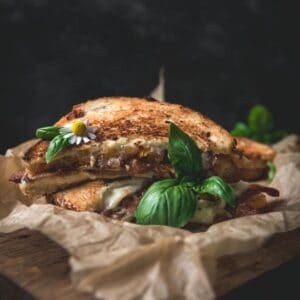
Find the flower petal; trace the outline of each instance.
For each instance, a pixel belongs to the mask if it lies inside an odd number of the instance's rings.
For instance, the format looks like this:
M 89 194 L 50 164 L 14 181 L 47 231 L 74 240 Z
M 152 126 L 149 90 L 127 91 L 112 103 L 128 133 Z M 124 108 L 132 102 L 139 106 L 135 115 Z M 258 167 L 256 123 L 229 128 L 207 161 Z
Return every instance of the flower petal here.
M 80 136 L 78 136 L 76 142 L 77 146 L 78 145 L 81 143 L 82 137 Z
M 59 132 L 62 134 L 72 133 L 71 132 L 70 128 L 62 127 L 59 129 Z
M 74 134 L 69 140 L 70 145 L 71 144 L 75 144 L 75 143 L 77 139 L 77 138 Z
M 75 135 L 74 134 L 70 132 L 70 133 L 65 134 L 63 137 L 66 139 L 71 137 Z
M 88 132 L 96 133 L 95 132 L 97 131 L 97 127 L 95 126 L 89 126 L 88 128 Z
M 88 137 L 84 136 L 83 138 L 83 142 L 86 143 L 90 141 L 90 139 Z
M 96 137 L 97 136 L 93 133 L 89 132 L 87 134 L 90 139 L 95 139 Z

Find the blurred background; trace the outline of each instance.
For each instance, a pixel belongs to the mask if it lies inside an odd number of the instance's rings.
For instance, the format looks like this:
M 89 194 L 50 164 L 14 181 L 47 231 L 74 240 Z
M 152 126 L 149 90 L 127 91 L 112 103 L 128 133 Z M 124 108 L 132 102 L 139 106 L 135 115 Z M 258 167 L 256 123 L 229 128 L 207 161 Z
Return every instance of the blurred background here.
M 299 130 L 298 109 L 300 92 L 299 85 L 299 37 L 300 19 L 296 1 L 271 1 L 249 0 L 225 1 L 202 1 L 98 0 L 85 1 L 55 0 L 0 0 L 0 30 L 1 34 L 0 55 L 0 89 L 2 138 L 0 144 L 0 152 L 33 136 L 36 128 L 51 124 L 60 116 L 69 111 L 72 105 L 90 98 L 112 95 L 147 96 L 157 84 L 159 68 L 163 66 L 165 71 L 166 97 L 170 102 L 178 102 L 199 110 L 220 123 L 228 129 L 232 128 L 235 121 L 245 119 L 249 108 L 256 103 L 263 103 L 273 112 L 277 128 L 294 132 Z
M 230 130 L 236 121 L 245 120 L 251 105 L 258 103 L 265 104 L 274 115 L 276 128 L 299 133 L 299 66 L 299 36 L 300 23 L 298 1 L 241 0 L 233 1 L 202 1 L 98 0 L 82 1 L 58 0 L 0 0 L 0 110 L 1 114 L 0 123 L 1 132 L 0 153 L 4 153 L 7 148 L 33 137 L 36 128 L 52 124 L 59 117 L 70 110 L 72 105 L 90 98 L 113 95 L 134 96 L 147 96 L 157 84 L 160 67 L 165 69 L 165 96 L 168 101 L 181 103 L 201 111 Z M 293 273 L 300 268 L 299 258 L 285 267 L 271 273 L 232 293 L 226 299 L 244 299 L 247 295 L 257 299 L 275 298 L 277 294 L 291 299 L 298 299 L 300 292 Z

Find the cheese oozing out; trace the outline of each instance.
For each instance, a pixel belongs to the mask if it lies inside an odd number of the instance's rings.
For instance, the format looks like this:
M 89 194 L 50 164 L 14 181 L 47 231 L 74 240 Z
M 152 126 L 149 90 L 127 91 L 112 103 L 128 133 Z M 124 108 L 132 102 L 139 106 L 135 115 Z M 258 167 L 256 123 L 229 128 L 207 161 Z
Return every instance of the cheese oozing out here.
M 117 181 L 112 182 L 105 191 L 102 200 L 104 205 L 103 205 L 105 210 L 110 210 L 116 208 L 125 197 L 130 196 L 141 190 L 145 182 L 145 178 L 130 178 L 132 179 L 128 179 Z

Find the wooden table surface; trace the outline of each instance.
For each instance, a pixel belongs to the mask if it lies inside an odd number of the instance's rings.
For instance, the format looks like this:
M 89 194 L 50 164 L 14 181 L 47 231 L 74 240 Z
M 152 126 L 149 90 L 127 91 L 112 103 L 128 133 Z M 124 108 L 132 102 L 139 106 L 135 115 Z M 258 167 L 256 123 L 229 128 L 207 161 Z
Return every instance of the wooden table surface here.
M 86 294 L 80 293 L 73 288 L 70 281 L 68 261 L 69 255 L 63 248 L 56 243 L 40 233 L 36 231 L 31 231 L 24 229 L 8 234 L 0 234 L 0 273 L 10 280 L 14 282 L 30 294 L 39 299 L 76 299 L 80 300 L 93 299 L 90 295 Z
M 64 249 L 54 242 L 38 232 L 25 229 L 8 234 L 0 234 L 0 299 L 67 299 L 78 300 L 95 299 L 88 294 L 78 292 L 73 288 L 69 277 L 68 254 Z M 218 261 L 218 283 L 215 287 L 221 296 L 238 286 L 242 282 L 246 282 L 253 278 L 253 270 L 257 269 L 258 274 L 276 267 L 296 257 L 300 257 L 300 229 L 287 234 L 275 236 L 265 246 L 254 253 L 243 254 L 238 257 L 226 257 Z M 259 278 L 226 295 L 223 299 L 229 300 L 234 299 L 248 299 L 249 291 L 255 290 L 259 284 Z M 267 282 L 265 279 L 265 283 L 261 284 L 261 294 L 255 293 L 262 296 L 255 299 L 264 299 L 263 294 L 263 289 L 268 290 L 276 291 L 275 282 Z M 294 293 L 298 291 L 300 300 L 300 284 L 297 283 Z M 292 282 L 291 279 L 286 278 L 285 283 Z M 290 294 L 289 299 L 297 299 Z M 297 275 L 295 278 L 299 278 L 300 268 Z M 300 267 L 300 259 L 297 266 Z M 296 265 L 292 261 L 292 266 Z M 291 289 L 288 285 L 286 289 Z M 286 295 L 289 295 L 288 290 Z

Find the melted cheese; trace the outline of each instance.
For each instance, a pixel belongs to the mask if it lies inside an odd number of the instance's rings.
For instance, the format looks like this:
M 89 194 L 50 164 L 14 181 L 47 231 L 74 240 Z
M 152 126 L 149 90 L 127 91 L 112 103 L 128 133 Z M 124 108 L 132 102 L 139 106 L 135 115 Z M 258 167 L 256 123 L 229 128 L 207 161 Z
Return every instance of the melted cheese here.
M 103 195 L 103 201 L 105 210 L 106 209 L 112 209 L 116 208 L 125 197 L 129 196 L 134 194 L 142 188 L 145 181 L 145 179 L 143 178 L 133 178 L 129 179 L 117 181 L 112 182 L 105 191 Z
M 193 218 L 191 221 L 197 223 L 205 224 L 208 225 L 213 224 L 215 217 L 220 216 L 222 216 L 231 217 L 230 213 L 225 209 L 225 204 L 224 200 L 220 199 L 219 199 L 215 201 L 211 201 L 203 199 L 198 199 L 197 209 Z M 241 181 L 231 185 L 234 191 L 236 197 L 240 196 L 243 192 L 247 190 L 250 184 L 246 182 L 242 181 Z
M 62 158 L 67 157 L 74 155 L 77 156 L 79 152 L 85 153 L 89 152 L 89 155 L 97 155 L 102 154 L 110 156 L 122 153 L 129 155 L 134 155 L 140 150 L 140 146 L 146 149 L 150 149 L 154 152 L 158 152 L 167 149 L 167 141 L 161 140 L 146 140 L 142 138 L 128 138 L 122 137 L 115 140 L 107 140 L 100 142 L 94 142 L 80 145 L 80 148 L 68 149 L 68 151 L 63 151 L 58 154 L 55 158 L 56 161 Z
M 243 181 L 239 181 L 233 184 L 231 184 L 232 187 L 234 191 L 236 197 L 238 197 L 244 192 L 248 189 L 251 184 L 247 182 Z
M 209 225 L 213 223 L 216 216 L 220 216 L 224 215 L 226 216 L 230 216 L 230 215 L 225 209 L 225 204 L 224 200 L 220 199 L 219 199 L 215 201 L 211 201 L 203 199 L 199 199 L 198 202 L 197 209 L 194 216 L 191 221 L 197 223 L 199 223 Z

